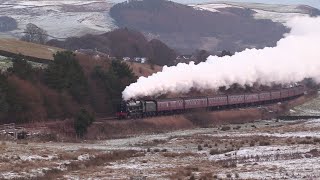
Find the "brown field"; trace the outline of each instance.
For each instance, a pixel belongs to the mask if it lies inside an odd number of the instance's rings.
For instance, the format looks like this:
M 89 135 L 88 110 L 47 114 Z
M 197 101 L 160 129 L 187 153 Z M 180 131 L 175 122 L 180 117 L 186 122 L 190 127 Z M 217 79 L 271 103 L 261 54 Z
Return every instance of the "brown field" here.
M 34 57 L 39 59 L 52 60 L 53 60 L 53 54 L 57 52 L 58 51 L 63 51 L 64 49 L 53 47 L 38 44 L 21 41 L 13 39 L 0 39 L 0 51 L 1 53 L 5 53 L 7 52 L 17 54 L 21 54 L 28 57 Z

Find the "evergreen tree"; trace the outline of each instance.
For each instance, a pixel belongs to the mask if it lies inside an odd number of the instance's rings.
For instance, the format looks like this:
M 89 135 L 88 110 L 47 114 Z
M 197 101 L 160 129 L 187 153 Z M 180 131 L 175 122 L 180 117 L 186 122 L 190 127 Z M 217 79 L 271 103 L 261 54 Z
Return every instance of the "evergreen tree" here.
M 69 51 L 63 52 L 57 52 L 54 56 L 54 61 L 51 63 L 49 65 L 45 72 L 44 79 L 45 83 L 51 88 L 61 91 L 65 90 L 70 93 L 75 100 L 79 102 L 83 102 L 83 101 L 88 94 L 88 83 L 81 66 L 75 58 L 75 55 Z
M 135 78 L 134 74 L 130 66 L 127 64 L 118 60 L 113 60 L 112 63 L 112 70 L 120 79 L 123 78 L 127 78 L 133 81 Z
M 96 67 L 92 73 L 92 77 L 97 80 L 101 81 L 111 102 L 111 107 L 115 107 L 116 103 L 118 103 L 122 98 L 122 92 L 125 88 L 128 85 L 133 82 L 136 78 L 131 68 L 125 63 L 115 60 L 113 61 L 112 62 L 112 66 L 106 71 L 103 70 L 100 66 Z
M 26 80 L 33 81 L 35 79 L 34 76 L 34 71 L 31 64 L 29 63 L 24 59 L 23 59 L 22 55 L 19 55 L 12 59 L 13 63 L 13 66 L 10 68 L 8 70 L 9 73 L 13 73 L 14 74 L 20 78 Z
M 75 119 L 74 126 L 77 136 L 81 138 L 86 134 L 87 130 L 88 127 L 93 123 L 95 119 L 93 115 L 88 112 L 87 110 L 83 109 L 81 109 L 79 113 L 76 115 Z
M 0 114 L 4 115 L 5 113 L 6 115 L 9 109 L 9 105 L 7 101 L 7 96 L 6 87 L 5 87 L 7 83 L 6 82 L 6 77 L 4 75 L 0 74 Z

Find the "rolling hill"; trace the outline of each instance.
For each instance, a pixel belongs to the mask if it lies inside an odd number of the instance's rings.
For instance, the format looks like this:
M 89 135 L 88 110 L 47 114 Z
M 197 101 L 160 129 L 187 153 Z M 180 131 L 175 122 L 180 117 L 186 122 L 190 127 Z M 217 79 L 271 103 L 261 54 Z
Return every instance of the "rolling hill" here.
M 175 3 L 165 2 L 165 4 L 174 4 L 171 16 L 163 16 L 162 19 L 167 19 L 165 24 L 156 24 L 162 21 L 157 21 L 151 22 L 159 29 L 151 30 L 145 27 L 145 22 L 137 22 L 137 25 L 132 27 L 144 34 L 148 40 L 155 39 L 159 39 L 171 47 L 183 53 L 191 54 L 194 49 L 204 49 L 215 52 L 222 49 L 233 50 L 240 50 L 247 47 L 261 47 L 274 45 L 275 41 L 282 37 L 282 33 L 286 31 L 282 25 L 290 18 L 297 16 L 315 15 L 319 15 L 319 10 L 310 6 L 296 5 L 273 5 L 253 3 L 235 3 L 219 1 L 220 2 L 184 5 Z M 7 37 L 20 38 L 23 34 L 24 29 L 26 24 L 32 23 L 46 30 L 50 35 L 56 39 L 61 40 L 73 36 L 79 37 L 89 34 L 99 35 L 114 30 L 118 28 L 117 24 L 122 26 L 126 26 L 132 24 L 137 13 L 129 15 L 130 19 L 115 19 L 110 16 L 110 10 L 118 0 L 107 1 L 103 0 L 76 0 L 72 1 L 60 0 L 53 1 L 37 0 L 1 0 L 0 12 L 0 16 L 6 16 L 15 20 L 18 27 L 5 32 L 0 32 L 0 38 Z M 150 14 L 146 13 L 140 20 L 145 21 L 151 18 Z M 126 9 L 122 9 L 117 13 L 130 12 Z M 197 15 L 193 18 L 188 17 L 193 13 Z M 171 30 L 166 33 L 161 32 L 164 29 Z M 270 42 L 266 42 L 269 35 L 271 40 Z M 262 34 L 258 31 L 262 30 L 267 31 Z M 169 12 L 169 7 L 162 12 Z M 242 34 L 252 34 L 249 38 L 248 35 L 242 36 Z M 275 26 L 275 22 L 282 23 Z M 188 1 L 179 1 L 186 4 Z M 191 30 L 196 30 L 195 32 L 190 33 Z M 202 15 L 209 16 L 203 18 Z M 208 25 L 208 29 L 203 27 Z M 262 38 L 257 36 L 259 33 Z M 139 13 L 145 13 L 144 10 Z M 154 3 L 154 0 L 149 1 Z M 249 30 L 245 29 L 247 26 Z
M 48 61 L 53 60 L 53 54 L 57 52 L 58 51 L 65 51 L 63 50 L 65 49 L 48 46 L 33 43 L 12 39 L 8 39 L 0 38 L 0 55 L 9 57 L 14 56 L 20 54 L 27 57 L 30 57 L 30 60 L 40 61 Z

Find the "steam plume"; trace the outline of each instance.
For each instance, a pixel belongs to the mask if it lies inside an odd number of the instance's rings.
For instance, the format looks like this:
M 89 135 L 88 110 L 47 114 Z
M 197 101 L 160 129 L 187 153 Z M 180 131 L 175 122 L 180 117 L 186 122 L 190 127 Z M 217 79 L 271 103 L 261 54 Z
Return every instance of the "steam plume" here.
M 261 84 L 268 85 L 272 83 L 291 83 L 303 80 L 308 77 L 313 78 L 320 83 L 320 18 L 301 17 L 290 20 L 286 25 L 291 28 L 291 32 L 278 42 L 276 47 L 272 48 L 268 47 L 259 50 L 255 49 L 248 49 L 242 52 L 237 53 L 231 57 L 227 56 L 223 57 L 212 56 L 208 57 L 207 61 L 196 65 L 192 62 L 189 64 L 183 64 L 181 63 L 176 66 L 168 67 L 164 67 L 162 72 L 155 73 L 147 78 L 141 76 L 137 82 L 130 85 L 123 91 L 122 95 L 125 100 L 138 97 L 158 95 L 170 92 L 181 93 L 187 93 L 192 88 L 199 90 L 216 89 L 222 86 L 229 86 L 235 83 L 242 85 L 251 85 L 256 82 Z

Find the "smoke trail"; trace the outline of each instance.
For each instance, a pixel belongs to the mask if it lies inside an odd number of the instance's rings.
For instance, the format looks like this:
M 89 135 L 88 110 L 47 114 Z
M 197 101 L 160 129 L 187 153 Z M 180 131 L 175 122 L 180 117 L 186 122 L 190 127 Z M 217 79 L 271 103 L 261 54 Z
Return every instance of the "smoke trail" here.
M 269 47 L 259 50 L 255 49 L 248 49 L 242 52 L 237 53 L 231 57 L 226 56 L 221 58 L 214 56 L 208 57 L 207 61 L 196 65 L 192 62 L 189 64 L 180 64 L 170 67 L 164 67 L 162 72 L 155 73 L 147 78 L 143 77 L 139 78 L 137 82 L 130 85 L 123 91 L 122 95 L 125 100 L 133 98 L 163 94 L 168 92 L 183 93 L 188 93 L 192 87 L 198 90 L 216 89 L 222 86 L 229 86 L 235 83 L 242 85 L 251 85 L 256 82 L 261 84 L 268 85 L 272 83 L 291 83 L 300 81 L 307 77 L 313 78 L 320 83 L 320 18 L 301 17 L 293 19 L 286 24 L 291 28 L 291 32 L 278 42 L 276 47 L 271 48 Z

